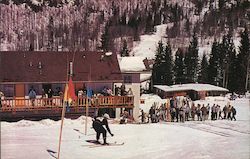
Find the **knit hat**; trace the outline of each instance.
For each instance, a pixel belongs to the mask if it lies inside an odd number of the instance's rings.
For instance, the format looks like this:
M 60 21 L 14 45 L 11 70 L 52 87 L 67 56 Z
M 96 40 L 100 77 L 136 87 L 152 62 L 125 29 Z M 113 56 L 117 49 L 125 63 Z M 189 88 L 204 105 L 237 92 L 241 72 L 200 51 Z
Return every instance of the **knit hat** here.
M 103 116 L 104 118 L 109 119 L 109 117 L 110 119 L 109 114 L 105 113 Z

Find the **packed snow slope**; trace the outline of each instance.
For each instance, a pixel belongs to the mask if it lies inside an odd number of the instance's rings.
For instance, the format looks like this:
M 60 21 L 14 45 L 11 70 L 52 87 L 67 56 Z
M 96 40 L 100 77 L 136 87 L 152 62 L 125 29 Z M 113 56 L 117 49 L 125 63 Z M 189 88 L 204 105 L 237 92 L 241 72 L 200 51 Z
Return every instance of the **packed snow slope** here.
M 237 159 L 250 159 L 250 147 L 249 143 L 250 139 L 250 112 L 249 99 L 238 99 L 230 103 L 237 109 L 237 121 L 220 120 L 216 121 L 209 120 L 204 122 L 192 121 L 181 123 L 162 122 L 154 124 L 131 124 L 119 125 L 113 120 L 109 121 L 111 130 L 115 137 L 108 135 L 107 142 L 125 142 L 124 146 L 109 146 L 93 147 L 84 140 L 95 139 L 95 133 L 91 126 L 90 118 L 88 124 L 88 133 L 84 136 L 84 124 L 85 118 L 81 117 L 75 120 L 66 119 L 64 123 L 61 152 L 61 159 L 151 159 L 163 159 L 167 158 L 182 159 Z M 1 122 L 1 158 L 6 159 L 53 159 L 58 154 L 51 151 L 57 151 L 60 125 L 60 121 L 54 121 L 46 119 L 41 121 L 28 121 L 24 120 L 17 122 L 10 123 L 6 122 Z M 151 104 L 154 97 L 150 95 L 148 103 Z M 210 103 L 210 99 L 202 102 Z M 211 102 L 220 101 L 212 99 Z M 159 98 L 155 97 L 155 102 Z M 144 94 L 146 101 L 148 99 Z M 76 129 L 81 131 L 75 131 Z

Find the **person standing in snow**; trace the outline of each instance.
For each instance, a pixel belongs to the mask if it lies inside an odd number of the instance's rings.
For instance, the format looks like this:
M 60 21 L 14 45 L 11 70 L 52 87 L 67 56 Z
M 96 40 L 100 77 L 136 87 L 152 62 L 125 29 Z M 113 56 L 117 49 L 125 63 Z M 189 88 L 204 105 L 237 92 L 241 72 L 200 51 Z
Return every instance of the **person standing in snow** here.
M 231 110 L 232 106 L 230 105 L 229 104 L 228 111 L 228 115 L 227 119 L 231 119 L 232 118 L 231 115 Z
M 185 110 L 184 106 L 181 106 L 179 110 L 180 120 L 180 122 L 184 122 L 185 118 L 184 119 L 185 114 Z
M 232 114 L 231 120 L 233 120 L 233 118 L 236 122 L 235 114 L 236 116 L 236 109 L 232 106 L 231 110 Z
M 141 113 L 142 114 L 138 117 L 141 117 L 141 123 L 145 123 L 145 114 L 142 108 Z
M 184 106 L 185 108 L 185 120 L 188 121 L 189 121 L 190 108 L 188 100 Z
M 228 107 L 225 105 L 223 109 L 224 117 L 224 119 L 226 119 L 228 115 Z
M 179 98 L 176 98 L 175 103 L 175 109 L 176 113 L 175 111 L 176 122 L 179 122 L 180 113 L 179 115 L 180 111 Z
M 199 103 L 197 106 L 197 108 L 196 112 L 198 119 L 198 121 L 202 121 L 201 116 L 201 108 Z
M 202 121 L 205 121 L 206 119 L 207 114 L 207 110 L 204 104 L 203 104 L 201 109 L 202 115 Z
M 194 103 L 192 103 L 191 110 L 191 115 L 193 122 L 195 120 L 196 108 Z
M 97 143 L 100 143 L 99 140 L 101 133 L 103 137 L 103 143 L 104 145 L 107 144 L 106 139 L 107 135 L 107 131 L 109 132 L 111 136 L 115 136 L 111 133 L 109 126 L 108 127 L 108 123 L 107 119 L 109 119 L 109 115 L 105 113 L 103 117 L 105 118 L 101 121 L 95 117 L 93 122 L 92 125 L 92 126 L 96 132 L 96 139 Z M 104 127 L 105 125 L 106 129 Z
M 149 111 L 150 118 L 152 123 L 155 123 L 155 117 L 156 119 L 155 110 L 152 105 Z
M 216 108 L 215 104 L 214 104 L 211 109 L 211 120 L 215 120 L 217 118 L 216 115 Z
M 207 112 L 206 119 L 207 121 L 209 117 L 210 107 L 209 102 L 208 105 L 206 106 Z
M 218 119 L 223 119 L 221 114 L 222 112 L 222 111 L 219 105 L 218 104 L 219 109 L 218 107 L 219 111 L 219 115 Z
M 216 108 L 216 120 L 220 119 L 219 118 L 219 115 L 220 107 L 217 103 Z

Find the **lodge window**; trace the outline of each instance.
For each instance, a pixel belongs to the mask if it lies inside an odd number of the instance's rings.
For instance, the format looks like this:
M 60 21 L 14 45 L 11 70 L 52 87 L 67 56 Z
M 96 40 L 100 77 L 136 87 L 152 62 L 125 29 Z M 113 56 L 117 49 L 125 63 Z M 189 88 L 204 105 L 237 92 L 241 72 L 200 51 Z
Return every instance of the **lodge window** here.
M 15 90 L 14 85 L 3 85 L 1 89 L 3 92 L 5 97 L 14 97 Z
M 124 77 L 124 83 L 132 83 L 132 76 L 127 75 L 125 76 Z

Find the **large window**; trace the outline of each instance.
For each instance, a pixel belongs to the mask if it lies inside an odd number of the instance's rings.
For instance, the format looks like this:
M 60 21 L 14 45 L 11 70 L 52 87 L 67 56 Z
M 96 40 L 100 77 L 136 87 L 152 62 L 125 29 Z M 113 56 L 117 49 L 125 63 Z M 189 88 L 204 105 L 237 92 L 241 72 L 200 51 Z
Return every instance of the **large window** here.
M 132 76 L 130 75 L 125 75 L 124 78 L 124 83 L 132 83 Z
M 0 92 L 1 90 L 3 92 L 5 97 L 14 97 L 15 91 L 14 85 L 10 84 L 6 85 L 2 85 L 0 88 Z

